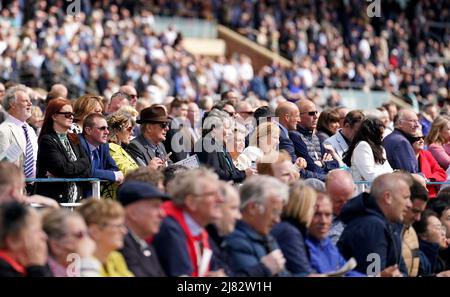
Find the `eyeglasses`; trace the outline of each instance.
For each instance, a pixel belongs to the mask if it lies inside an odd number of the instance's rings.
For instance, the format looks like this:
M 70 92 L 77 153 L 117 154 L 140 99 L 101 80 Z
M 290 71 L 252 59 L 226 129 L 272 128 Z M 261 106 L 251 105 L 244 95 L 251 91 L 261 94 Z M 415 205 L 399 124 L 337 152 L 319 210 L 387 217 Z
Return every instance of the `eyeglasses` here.
M 138 97 L 137 94 L 128 94 L 127 93 L 128 97 L 133 98 L 133 99 Z
M 302 112 L 299 114 L 307 114 L 309 116 L 316 116 L 318 113 L 318 111 L 311 111 L 307 112 Z
M 104 131 L 108 130 L 108 126 L 104 126 L 100 127 L 93 127 L 99 130 Z
M 170 123 L 168 122 L 164 122 L 160 123 L 156 123 L 159 124 L 162 129 L 164 129 L 168 128 Z
M 74 113 L 72 112 L 56 112 L 56 114 L 64 115 L 66 117 L 64 118 L 69 118 L 74 117 Z

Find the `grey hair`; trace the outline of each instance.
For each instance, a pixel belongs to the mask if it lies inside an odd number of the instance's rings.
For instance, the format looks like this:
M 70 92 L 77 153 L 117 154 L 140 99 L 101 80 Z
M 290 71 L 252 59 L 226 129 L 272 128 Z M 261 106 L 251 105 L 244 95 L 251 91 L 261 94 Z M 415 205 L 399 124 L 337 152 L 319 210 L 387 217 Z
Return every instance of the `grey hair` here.
M 116 92 L 111 95 L 110 102 L 111 102 L 116 98 L 124 98 L 129 100 L 129 95 L 127 93 L 120 91 L 118 91 Z
M 28 94 L 28 89 L 25 85 L 21 84 L 20 84 L 18 85 L 17 85 L 7 89 L 5 95 L 4 99 L 2 104 L 4 109 L 7 111 L 11 108 L 12 103 L 15 102 L 16 98 L 16 93 L 20 91 L 24 92 Z
M 223 197 L 226 202 L 228 200 L 231 195 L 231 197 L 234 195 L 239 195 L 238 189 L 236 186 L 232 185 L 229 183 L 224 181 L 220 181 L 220 190 Z
M 203 123 L 203 133 L 207 134 L 208 133 L 215 129 L 221 129 L 224 125 L 225 120 L 227 120 L 231 121 L 231 117 L 225 112 L 217 109 L 214 109 L 209 112 L 207 117 L 206 118 Z
M 184 171 L 174 176 L 176 177 L 172 180 L 171 187 L 168 191 L 172 198 L 172 202 L 177 206 L 183 206 L 185 200 L 188 195 L 197 195 L 201 194 L 202 189 L 205 183 L 219 182 L 218 175 L 211 170 L 204 167 L 200 167 L 195 169 Z
M 308 186 L 309 186 L 315 190 L 317 192 L 325 193 L 326 191 L 326 186 L 324 182 L 316 178 L 309 178 L 305 180 L 305 184 Z
M 289 194 L 289 187 L 274 177 L 263 175 L 258 176 L 253 176 L 247 179 L 240 188 L 239 192 L 241 199 L 241 210 L 245 209 L 246 206 L 251 202 L 255 202 L 261 204 L 265 203 L 267 199 L 273 196 L 279 196 L 285 204 L 288 200 Z

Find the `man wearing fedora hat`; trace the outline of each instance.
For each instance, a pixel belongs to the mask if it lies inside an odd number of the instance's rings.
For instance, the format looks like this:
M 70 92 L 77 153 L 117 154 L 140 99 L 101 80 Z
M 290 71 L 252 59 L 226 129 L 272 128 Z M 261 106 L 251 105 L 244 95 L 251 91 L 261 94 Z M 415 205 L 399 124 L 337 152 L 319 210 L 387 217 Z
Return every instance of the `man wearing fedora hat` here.
M 162 207 L 163 200 L 169 200 L 169 196 L 161 192 L 155 187 L 146 182 L 130 180 L 125 182 L 118 190 L 118 199 L 125 209 L 125 224 L 128 232 L 124 239 L 124 246 L 120 252 L 121 252 L 125 259 L 128 267 L 136 277 L 164 277 L 166 275 L 159 261 L 155 250 L 151 244 L 147 244 L 145 240 L 156 235 L 159 231 L 164 214 Z
M 172 163 L 164 147 L 163 142 L 166 138 L 166 135 L 170 125 L 170 120 L 164 107 L 160 105 L 153 105 L 147 108 L 146 108 L 141 111 L 139 120 L 136 122 L 141 125 L 140 127 L 141 131 L 140 135 L 133 139 L 128 147 L 128 151 L 130 154 L 137 162 L 141 166 L 145 166 L 149 165 L 154 168 L 157 169 L 161 167 L 169 165 Z

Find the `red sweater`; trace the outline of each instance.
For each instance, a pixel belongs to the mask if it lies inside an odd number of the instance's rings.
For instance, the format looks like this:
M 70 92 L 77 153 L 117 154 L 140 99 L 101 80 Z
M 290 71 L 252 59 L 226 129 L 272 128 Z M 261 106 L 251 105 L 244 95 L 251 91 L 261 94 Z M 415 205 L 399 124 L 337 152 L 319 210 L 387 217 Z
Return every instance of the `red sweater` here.
M 419 165 L 419 169 L 428 180 L 433 181 L 439 182 L 443 182 L 447 180 L 447 175 L 444 169 L 440 167 L 436 160 L 430 152 L 422 149 L 419 153 L 418 163 Z M 427 188 L 429 192 L 429 198 L 435 198 L 439 190 L 440 186 L 438 185 L 428 185 Z
M 201 242 L 203 246 L 203 250 L 209 249 L 208 233 L 203 229 L 199 236 L 193 236 L 186 223 L 184 218 L 182 209 L 175 206 L 171 201 L 168 201 L 163 204 L 163 208 L 167 216 L 169 216 L 176 220 L 180 225 L 184 232 L 186 236 L 186 242 L 188 251 L 192 265 L 193 269 L 192 277 L 199 277 L 199 264 L 201 256 L 196 250 L 195 246 L 195 242 Z

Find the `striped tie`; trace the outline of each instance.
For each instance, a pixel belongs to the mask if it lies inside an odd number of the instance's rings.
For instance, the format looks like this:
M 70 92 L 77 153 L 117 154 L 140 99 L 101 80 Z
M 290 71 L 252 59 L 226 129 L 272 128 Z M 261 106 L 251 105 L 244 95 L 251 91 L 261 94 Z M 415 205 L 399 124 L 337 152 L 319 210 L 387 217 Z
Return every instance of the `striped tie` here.
M 26 141 L 25 162 L 24 168 L 25 178 L 33 178 L 34 176 L 34 158 L 32 144 L 29 137 L 28 132 L 27 126 L 26 124 L 22 126 L 22 127 L 24 131 Z

